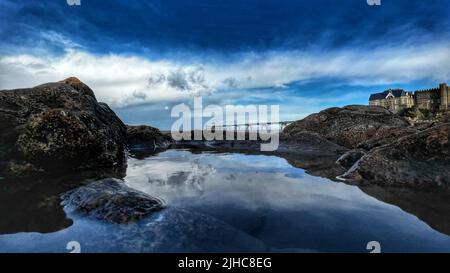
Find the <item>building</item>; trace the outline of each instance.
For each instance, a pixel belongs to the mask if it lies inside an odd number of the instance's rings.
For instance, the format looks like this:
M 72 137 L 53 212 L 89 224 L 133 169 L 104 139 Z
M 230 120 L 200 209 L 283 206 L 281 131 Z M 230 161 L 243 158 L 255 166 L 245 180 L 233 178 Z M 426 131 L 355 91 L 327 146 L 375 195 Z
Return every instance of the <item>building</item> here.
M 444 111 L 450 110 L 450 87 L 444 83 L 439 85 L 439 87 L 431 89 L 414 91 L 406 91 L 402 89 L 390 89 L 380 93 L 371 94 L 369 101 L 369 105 L 374 106 L 382 106 L 394 112 L 398 112 L 407 108 L 424 109 L 435 111 L 439 110 Z
M 381 106 L 386 108 L 394 112 L 397 112 L 403 109 L 410 108 L 414 107 L 414 96 L 412 92 L 408 92 L 401 89 L 390 89 L 383 92 L 374 94 L 371 95 L 369 101 L 369 105 L 374 106 Z

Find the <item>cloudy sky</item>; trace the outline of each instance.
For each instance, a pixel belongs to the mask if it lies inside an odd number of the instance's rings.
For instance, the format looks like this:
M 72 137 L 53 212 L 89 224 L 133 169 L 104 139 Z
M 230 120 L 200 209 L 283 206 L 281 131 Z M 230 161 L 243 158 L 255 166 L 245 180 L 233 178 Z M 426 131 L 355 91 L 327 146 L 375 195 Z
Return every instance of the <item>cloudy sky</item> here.
M 174 120 L 169 117 L 171 107 L 182 102 L 189 104 L 193 96 L 202 95 L 205 104 L 279 104 L 282 120 L 294 120 L 327 107 L 355 104 L 366 104 L 370 93 L 392 87 L 400 87 L 409 90 L 433 87 L 442 82 L 450 82 L 450 6 L 447 0 L 412 1 L 408 0 L 382 0 L 382 6 L 370 6 L 363 0 L 136 0 L 81 0 L 81 6 L 69 6 L 66 0 L 0 0 L 0 89 L 29 87 L 75 75 L 94 89 L 99 100 L 108 103 L 124 121 L 133 124 L 149 124 L 168 130 Z

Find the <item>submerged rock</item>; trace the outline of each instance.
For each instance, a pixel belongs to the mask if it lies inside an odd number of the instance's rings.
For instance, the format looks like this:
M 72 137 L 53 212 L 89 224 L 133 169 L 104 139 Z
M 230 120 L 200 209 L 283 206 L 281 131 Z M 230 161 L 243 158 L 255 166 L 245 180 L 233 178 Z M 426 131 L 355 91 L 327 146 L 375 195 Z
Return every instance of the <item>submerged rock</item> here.
M 125 143 L 126 127 L 111 109 L 105 103 L 98 103 L 92 90 L 76 78 L 70 78 L 61 82 L 44 84 L 33 88 L 0 91 L 0 160 L 7 176 L 30 176 L 35 169 L 41 172 L 66 172 L 70 170 L 74 170 L 117 165 L 122 162 Z
M 117 179 L 109 178 L 93 182 L 88 185 L 78 188 L 62 195 L 62 204 L 68 212 L 76 212 L 89 215 L 97 219 L 111 223 L 126 223 L 134 220 L 138 220 L 149 215 L 153 212 L 162 209 L 164 205 L 163 201 L 126 186 L 123 181 Z
M 402 186 L 408 186 L 421 188 L 428 187 L 450 187 L 450 124 L 440 124 L 414 134 L 403 137 L 391 143 L 372 150 L 366 155 L 361 158 L 342 178 L 356 182 L 387 185 Z
M 354 105 L 341 108 L 331 108 L 309 116 L 288 126 L 283 131 L 282 138 L 295 141 L 297 134 L 304 132 L 310 132 L 318 135 L 337 144 L 351 149 L 355 148 L 362 142 L 366 141 L 375 135 L 380 128 L 387 127 L 405 127 L 409 126 L 408 121 L 384 108 L 380 107 L 364 106 Z

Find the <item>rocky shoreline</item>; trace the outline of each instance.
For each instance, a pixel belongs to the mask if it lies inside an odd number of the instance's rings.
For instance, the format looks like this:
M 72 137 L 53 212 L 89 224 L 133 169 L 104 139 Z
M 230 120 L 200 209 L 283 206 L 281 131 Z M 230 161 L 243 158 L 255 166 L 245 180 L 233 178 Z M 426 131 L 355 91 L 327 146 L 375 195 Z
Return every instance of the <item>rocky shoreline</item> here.
M 444 116 L 443 121 L 415 125 L 383 108 L 364 106 L 349 106 L 341 108 L 332 108 L 310 116 L 289 126 L 282 133 L 289 139 L 295 138 L 296 134 L 305 132 L 313 132 L 326 139 L 350 149 L 338 159 L 336 162 L 348 170 L 339 178 L 349 183 L 366 184 L 373 184 L 391 186 L 405 186 L 415 188 L 448 188 L 450 184 L 450 125 Z
M 309 116 L 286 127 L 280 136 L 280 146 L 275 152 L 266 153 L 284 157 L 296 167 L 301 167 L 311 174 L 358 185 L 380 185 L 421 189 L 426 188 L 441 188 L 448 189 L 450 185 L 450 124 L 448 120 L 448 116 L 444 116 L 441 121 L 428 123 L 410 124 L 406 119 L 391 112 L 385 108 L 355 105 L 339 108 L 331 108 Z M 260 141 L 180 141 L 177 145 L 201 149 L 237 151 L 251 153 L 259 153 Z M 328 172 L 317 172 L 321 169 Z
M 72 211 L 93 215 L 98 219 L 114 223 L 122 223 L 138 219 L 164 207 L 163 203 L 155 198 L 141 194 L 120 184 L 126 170 L 127 154 L 141 158 L 171 148 L 185 148 L 216 151 L 232 151 L 245 153 L 260 154 L 260 141 L 173 141 L 171 137 L 152 127 L 125 125 L 106 104 L 98 102 L 93 91 L 75 77 L 60 82 L 44 84 L 33 88 L 0 91 L 0 171 L 1 183 L 15 183 L 40 177 L 56 177 L 65 174 L 85 174 L 88 181 L 84 186 L 76 185 L 64 187 L 66 193 L 62 195 L 63 205 Z M 263 154 L 276 155 L 285 158 L 291 165 L 304 169 L 310 174 L 361 186 L 394 187 L 413 189 L 428 189 L 448 191 L 450 184 L 450 124 L 447 115 L 438 122 L 413 125 L 403 118 L 383 108 L 364 106 L 348 106 L 341 108 L 331 108 L 309 116 L 288 126 L 280 135 L 280 145 L 277 151 Z

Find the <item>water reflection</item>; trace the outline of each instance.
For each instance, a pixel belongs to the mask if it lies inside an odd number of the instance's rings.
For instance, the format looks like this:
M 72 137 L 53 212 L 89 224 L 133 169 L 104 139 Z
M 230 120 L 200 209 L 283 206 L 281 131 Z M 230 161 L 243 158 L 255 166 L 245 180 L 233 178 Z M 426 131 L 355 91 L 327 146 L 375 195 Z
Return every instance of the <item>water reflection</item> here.
M 61 202 L 60 195 L 70 190 L 94 180 L 106 177 L 113 177 L 120 178 L 124 177 L 126 168 L 123 166 L 111 169 L 101 169 L 94 172 L 90 171 L 84 171 L 55 178 L 49 177 L 34 177 L 29 179 L 13 180 L 6 179 L 0 180 L 0 234 L 9 234 L 21 232 L 33 232 L 48 233 L 58 231 L 66 228 L 72 225 L 73 221 L 67 216 L 60 204 Z
M 283 158 L 275 156 L 232 153 L 217 153 L 198 150 L 194 153 L 187 150 L 169 150 L 150 156 L 141 155 L 129 159 L 126 174 L 122 171 L 102 174 L 86 174 L 55 179 L 38 179 L 24 183 L 1 181 L 0 186 L 0 235 L 0 252 L 19 251 L 48 252 L 65 252 L 65 244 L 73 240 L 80 241 L 85 252 L 233 252 L 237 251 L 278 252 L 366 252 L 366 242 L 379 240 L 385 252 L 450 252 L 450 237 L 442 233 L 450 234 L 450 208 L 448 192 L 418 192 L 405 189 L 368 186 L 360 187 L 334 182 L 326 178 L 339 171 L 331 158 Z M 129 186 L 161 198 L 167 202 L 168 208 L 140 221 L 125 225 L 106 224 L 89 218 L 65 213 L 60 205 L 59 194 L 94 179 L 106 176 L 123 177 Z
M 60 204 L 59 194 L 67 189 L 61 188 L 57 181 L 49 181 L 49 183 L 44 183 L 37 181 L 30 181 L 26 183 L 17 183 L 17 181 L 2 181 L 0 184 L 0 234 L 5 234 L 21 232 L 40 232 L 45 233 L 54 232 L 69 227 L 73 221 L 67 218 Z
M 374 197 L 383 202 L 389 203 L 398 206 L 403 210 L 416 216 L 420 219 L 428 224 L 434 229 L 445 234 L 450 235 L 450 192 L 442 189 L 436 190 L 417 190 L 405 188 L 391 187 L 369 186 L 360 186 L 361 190 L 369 195 Z
M 361 251 L 365 242 L 377 240 L 385 244 L 385 250 L 394 251 L 450 251 L 450 238 L 435 231 L 422 221 L 398 208 L 379 201 L 372 197 L 375 192 L 364 189 L 369 195 L 365 194 L 360 188 L 309 175 L 302 169 L 291 167 L 292 161 L 273 156 L 205 153 L 193 154 L 187 151 L 168 151 L 155 158 L 151 157 L 140 161 L 130 160 L 126 180 L 129 185 L 150 194 L 162 197 L 173 207 L 181 207 L 213 216 L 267 244 L 272 251 Z M 441 207 L 438 213 L 449 212 L 448 206 Z M 392 197 L 388 202 L 393 203 L 402 203 Z M 449 224 L 445 216 L 439 219 Z M 389 191 L 395 195 L 395 189 L 385 189 Z M 380 188 L 377 198 L 384 192 Z M 413 209 L 407 212 L 415 213 Z M 400 199 L 405 196 L 399 195 Z

